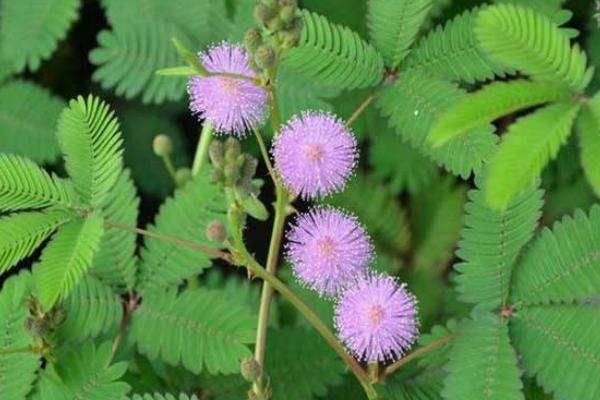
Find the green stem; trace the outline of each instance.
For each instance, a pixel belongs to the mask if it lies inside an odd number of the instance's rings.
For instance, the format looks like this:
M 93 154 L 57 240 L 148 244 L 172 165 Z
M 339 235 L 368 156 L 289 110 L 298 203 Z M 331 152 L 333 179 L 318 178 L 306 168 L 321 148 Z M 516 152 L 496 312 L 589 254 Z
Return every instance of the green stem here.
M 39 350 L 38 350 L 32 346 L 23 346 L 25 347 L 5 348 L 0 348 L 0 354 L 5 355 L 9 354 L 22 353 L 39 353 Z
M 176 183 L 176 171 L 173 163 L 170 156 L 169 155 L 165 155 L 161 157 L 163 161 L 164 166 L 172 180 Z
M 192 175 L 194 176 L 198 174 L 207 163 L 208 159 L 208 152 L 210 144 L 212 140 L 213 134 L 212 136 L 213 129 L 211 124 L 207 121 L 205 121 L 199 138 L 198 146 L 197 146 L 192 168 Z
M 366 98 L 358 107 L 349 118 L 346 123 L 346 126 L 349 127 L 356 122 L 356 121 L 374 100 L 376 95 L 372 94 Z
M 276 178 L 272 164 L 270 160 L 268 152 L 263 138 L 259 130 L 252 126 L 252 129 L 254 133 L 258 143 L 261 154 L 270 175 L 275 185 L 277 185 Z

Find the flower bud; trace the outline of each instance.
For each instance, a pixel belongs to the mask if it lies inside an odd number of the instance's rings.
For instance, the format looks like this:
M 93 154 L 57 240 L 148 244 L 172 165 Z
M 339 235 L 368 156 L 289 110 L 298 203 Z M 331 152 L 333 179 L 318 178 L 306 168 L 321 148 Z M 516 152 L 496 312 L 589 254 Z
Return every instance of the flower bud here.
M 210 173 L 211 184 L 212 183 L 214 184 L 219 183 L 223 183 L 224 179 L 224 174 L 222 169 L 218 168 L 213 168 Z
M 265 25 L 274 15 L 273 9 L 265 4 L 259 3 L 255 6 L 254 11 L 254 17 L 256 21 L 260 24 Z
M 172 141 L 169 136 L 164 134 L 160 134 L 155 137 L 153 141 L 153 150 L 156 155 L 160 157 L 168 156 L 172 153 L 173 149 L 173 145 Z
M 255 175 L 258 164 L 258 160 L 257 160 L 253 157 L 245 153 L 244 158 L 244 162 L 242 168 L 242 174 L 243 178 L 251 180 L 254 176 Z
M 274 65 L 276 56 L 275 57 L 275 52 L 273 48 L 269 46 L 260 46 L 255 53 L 255 61 L 258 67 L 264 70 L 268 70 Z
M 175 176 L 175 180 L 176 184 L 178 187 L 182 187 L 188 182 L 191 180 L 192 176 L 191 170 L 188 168 L 181 168 L 176 171 Z
M 227 165 L 226 165 L 223 171 L 226 183 L 226 184 L 230 185 L 234 185 L 239 180 L 241 176 L 239 167 L 229 164 Z
M 215 220 L 208 223 L 206 230 L 206 236 L 210 242 L 223 243 L 227 238 L 227 233 L 225 225 L 221 221 Z
M 25 327 L 29 332 L 33 336 L 38 337 L 42 337 L 46 335 L 48 331 L 47 324 L 43 319 L 39 319 L 30 317 L 25 320 Z
M 282 7 L 290 6 L 293 7 L 297 7 L 298 3 L 297 0 L 279 0 L 279 5 Z
M 259 379 L 262 373 L 262 369 L 259 363 L 254 359 L 249 357 L 242 359 L 240 366 L 241 374 L 244 379 L 249 382 L 254 382 Z
M 253 52 L 260 46 L 263 42 L 261 31 L 257 28 L 250 28 L 245 34 L 244 43 L 248 51 Z
M 296 11 L 296 7 L 292 6 L 286 6 L 281 9 L 280 13 L 280 17 L 284 23 L 291 23 L 294 18 Z
M 209 147 L 209 157 L 213 166 L 220 166 L 223 164 L 224 156 L 224 146 L 222 142 L 218 140 L 213 140 Z
M 224 146 L 225 148 L 225 160 L 228 161 L 234 161 L 238 158 L 241 153 L 241 146 L 239 142 L 235 139 L 230 137 L 226 141 Z
M 61 308 L 56 308 L 51 315 L 51 323 L 53 327 L 57 327 L 61 325 L 66 319 L 66 312 Z
M 260 0 L 260 4 L 261 3 L 266 6 L 270 8 L 274 8 L 275 4 L 276 4 L 276 0 Z

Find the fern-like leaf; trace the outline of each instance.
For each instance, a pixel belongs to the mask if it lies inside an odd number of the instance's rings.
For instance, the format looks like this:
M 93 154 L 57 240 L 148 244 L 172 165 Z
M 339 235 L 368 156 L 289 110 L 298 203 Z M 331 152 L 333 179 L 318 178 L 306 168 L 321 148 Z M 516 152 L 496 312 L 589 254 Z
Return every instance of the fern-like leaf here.
M 517 267 L 512 285 L 512 302 L 527 304 L 546 304 L 550 302 L 561 302 L 582 301 L 598 295 L 600 291 L 600 206 L 595 206 L 591 209 L 589 217 L 579 210 L 575 212 L 574 217 L 565 217 L 562 221 L 555 224 L 552 230 L 546 228 L 541 235 L 530 247 Z
M 467 95 L 443 114 L 433 127 L 429 138 L 434 145 L 441 145 L 453 138 L 483 125 L 488 124 L 501 117 L 523 109 L 568 98 L 571 94 L 568 88 L 562 84 L 549 82 L 534 82 L 523 80 L 506 82 L 495 82 L 486 86 L 477 92 Z
M 596 195 L 600 197 L 600 160 L 598 160 L 598 154 L 600 154 L 600 92 L 583 105 L 582 109 L 577 119 L 576 128 L 579 138 L 581 153 L 581 164 L 588 181 L 593 189 Z
M 178 396 L 170 394 L 160 394 L 157 393 L 153 394 L 146 394 L 142 395 L 136 394 L 128 398 L 130 400 L 198 400 L 195 395 L 189 396 L 185 394 L 179 394 Z
M 166 234 L 195 242 L 202 245 L 216 247 L 221 245 L 209 241 L 206 237 L 206 227 L 212 221 L 218 220 L 225 223 L 226 203 L 222 190 L 210 182 L 209 173 L 203 173 L 196 177 L 183 188 L 176 191 L 174 197 L 167 200 L 161 208 L 154 225 L 148 229 L 152 232 Z M 141 293 L 177 286 L 185 279 L 211 266 L 211 261 L 209 256 L 192 249 L 185 249 L 180 246 L 147 237 L 142 248 L 137 290 Z
M 0 211 L 13 211 L 29 209 L 37 209 L 52 206 L 71 207 L 74 203 L 74 196 L 65 183 L 57 177 L 46 172 L 29 159 L 7 154 L 0 154 Z
M 77 219 L 65 225 L 56 233 L 51 242 L 45 249 L 42 255 L 40 263 L 34 269 L 34 280 L 38 297 L 45 310 L 49 309 L 60 299 L 66 298 L 88 269 L 92 262 L 94 255 L 98 250 L 103 233 L 103 219 L 94 213 L 83 219 Z
M 170 365 L 182 365 L 196 374 L 205 368 L 210 374 L 223 373 L 238 373 L 240 360 L 252 354 L 247 346 L 255 341 L 255 316 L 246 308 L 232 303 L 219 291 L 203 289 L 199 290 L 188 290 L 179 295 L 172 291 L 145 297 L 142 305 L 132 317 L 131 334 L 140 352 L 152 359 L 159 358 Z
M 362 40 L 359 35 L 347 28 L 332 23 L 324 17 L 303 9 L 302 14 L 304 25 L 299 45 L 284 52 L 284 64 L 289 66 L 323 84 L 349 89 L 372 86 L 382 81 L 384 69 L 383 59 L 373 46 Z
M 27 157 L 39 163 L 53 162 L 61 155 L 55 133 L 56 122 L 65 105 L 63 101 L 53 95 L 47 90 L 30 82 L 17 80 L 8 83 L 0 87 L 0 103 L 2 107 L 0 111 L 0 130 L 2 134 L 2 142 L 0 146 L 0 152 L 12 153 Z
M 433 148 L 426 140 L 431 128 L 436 120 L 451 106 L 462 99 L 465 93 L 454 84 L 415 71 L 406 72 L 398 82 L 382 91 L 377 100 L 377 104 L 384 116 L 389 117 L 389 123 L 401 135 L 415 147 L 428 157 L 449 171 L 464 178 L 469 177 L 472 171 L 480 168 L 483 162 L 487 160 L 496 148 L 497 137 L 492 134 L 493 127 L 483 127 L 456 138 L 437 148 Z
M 508 297 L 510 283 L 513 267 L 522 247 L 529 242 L 533 235 L 541 215 L 542 199 L 542 191 L 535 189 L 531 189 L 513 199 L 504 211 L 497 211 L 490 208 L 487 204 L 482 190 L 471 190 L 468 195 L 470 200 L 465 208 L 467 214 L 464 219 L 464 227 L 457 254 L 464 262 L 455 264 L 454 268 L 461 274 L 456 277 L 458 294 L 461 300 L 468 303 L 487 304 L 492 307 L 505 303 Z
M 475 20 L 478 10 L 466 12 L 457 16 L 443 26 L 439 26 L 416 45 L 401 65 L 401 70 L 409 71 L 416 70 L 429 75 L 453 81 L 463 81 L 469 83 L 491 79 L 495 76 L 504 77 L 508 71 L 503 66 L 489 58 L 480 47 L 474 32 Z
M 72 339 L 80 341 L 99 336 L 104 333 L 108 333 L 117 327 L 122 318 L 123 311 L 120 297 L 112 292 L 111 288 L 92 276 L 86 276 L 77 284 L 63 305 L 67 317 L 64 323 L 60 328 L 60 336 L 64 339 Z
M 446 367 L 448 374 L 445 380 L 443 394 L 446 400 L 482 399 L 491 400 L 524 400 L 519 370 L 517 366 L 517 357 L 510 343 L 508 326 L 507 322 L 496 315 L 489 313 L 475 310 L 473 319 L 468 321 L 460 330 L 460 335 L 454 340 L 452 349 L 449 356 L 450 360 Z
M 65 167 L 73 181 L 74 187 L 82 202 L 94 206 L 98 206 L 113 187 L 122 169 L 122 141 L 118 122 L 106 103 L 90 95 L 87 100 L 80 96 L 69 103 L 69 108 L 64 111 L 60 118 L 58 126 L 58 133 L 59 143 L 65 158 Z
M 10 60 L 16 71 L 22 71 L 27 67 L 33 72 L 41 66 L 41 61 L 49 58 L 56 48 L 60 40 L 64 39 L 70 26 L 77 17 L 78 9 L 80 4 L 80 0 L 3 0 L 0 4 L 0 14 L 1 18 L 0 29 L 0 51 L 6 59 Z
M 545 107 L 519 120 L 510 126 L 498 150 L 490 162 L 489 171 L 486 184 L 486 199 L 491 208 L 501 211 L 505 209 L 513 198 L 535 182 L 548 162 L 555 158 L 560 148 L 566 141 L 570 134 L 574 120 L 581 105 L 574 101 L 563 101 Z
M 135 277 L 137 270 L 136 241 L 137 237 L 134 233 L 108 225 L 106 229 L 99 249 L 90 268 L 90 273 L 109 285 L 115 290 L 121 293 L 132 290 L 135 284 Z M 101 205 L 100 212 L 107 221 L 131 227 L 137 226 L 138 212 L 140 201 L 136 194 L 135 188 L 131 179 L 129 170 L 123 170 L 113 189 L 106 197 Z
M 432 0 L 369 0 L 367 19 L 371 38 L 373 42 L 382 54 L 386 64 L 390 68 L 395 69 L 408 53 L 411 46 L 432 5 Z
M 538 383 L 548 392 L 554 392 L 556 399 L 594 400 L 600 398 L 600 381 L 598 377 L 600 370 L 600 342 L 596 333 L 600 331 L 600 308 L 577 305 L 548 306 L 527 308 L 517 311 L 511 321 L 511 335 L 516 348 L 521 355 L 523 364 L 529 375 L 536 375 Z
M 22 259 L 29 256 L 59 227 L 74 217 L 73 215 L 67 212 L 58 211 L 36 212 L 28 212 L 9 215 L 0 219 L 0 273 L 4 272 L 13 266 Z
M 19 349 L 33 344 L 32 338 L 24 327 L 28 314 L 26 299 L 31 293 L 31 276 L 29 272 L 23 272 L 17 276 L 9 278 L 4 284 L 0 293 L 0 399 L 25 399 L 31 388 L 36 378 L 36 371 L 39 366 L 39 355 L 29 352 L 10 352 L 11 349 Z
M 570 46 L 569 39 L 558 27 L 554 22 L 544 15 L 527 8 L 512 4 L 502 4 L 485 8 L 478 14 L 475 29 L 477 37 L 481 45 L 494 60 L 531 76 L 533 80 L 552 81 L 559 81 L 568 85 L 574 90 L 580 92 L 587 86 L 591 79 L 593 72 L 593 68 L 587 69 L 587 58 L 578 45 Z

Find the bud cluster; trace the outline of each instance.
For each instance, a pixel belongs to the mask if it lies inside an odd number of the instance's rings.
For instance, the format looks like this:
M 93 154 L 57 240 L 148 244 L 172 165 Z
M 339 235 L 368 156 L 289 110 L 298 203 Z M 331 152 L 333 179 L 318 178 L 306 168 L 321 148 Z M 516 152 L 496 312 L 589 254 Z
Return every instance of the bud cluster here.
M 25 322 L 25 327 L 33 337 L 40 339 L 44 339 L 52 335 L 56 330 L 66 319 L 66 315 L 63 309 L 56 307 L 47 312 L 43 312 L 41 306 L 34 297 L 27 299 L 27 303 L 29 311 L 29 315 Z
M 224 142 L 217 140 L 213 140 L 209 149 L 209 155 L 213 168 L 211 174 L 212 183 L 219 183 L 226 187 L 237 187 L 242 189 L 249 193 L 256 194 L 257 190 L 254 186 L 252 181 L 255 174 L 258 162 L 255 158 L 242 152 L 240 142 L 235 139 L 230 137 Z

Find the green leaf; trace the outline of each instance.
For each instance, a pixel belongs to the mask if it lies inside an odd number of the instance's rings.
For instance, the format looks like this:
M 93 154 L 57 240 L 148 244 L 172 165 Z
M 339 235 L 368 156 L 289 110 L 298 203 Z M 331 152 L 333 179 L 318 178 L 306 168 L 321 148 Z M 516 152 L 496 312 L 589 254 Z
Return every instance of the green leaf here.
M 490 59 L 480 47 L 474 32 L 475 20 L 478 10 L 472 10 L 456 16 L 443 26 L 439 26 L 418 42 L 402 64 L 400 69 L 407 72 L 417 70 L 424 74 L 452 81 L 462 81 L 470 83 L 492 79 L 494 76 L 505 77 L 508 72 L 506 68 Z
M 0 273 L 3 273 L 15 265 L 21 260 L 29 256 L 59 227 L 74 217 L 72 214 L 62 211 L 35 212 L 28 212 L 13 214 L 0 218 Z
M 600 160 L 597 159 L 597 155 L 600 154 L 600 92 L 584 104 L 577 120 L 576 128 L 579 138 L 581 153 L 581 163 L 587 179 L 594 191 L 596 196 L 600 197 Z
M 504 4 L 487 7 L 478 13 L 475 29 L 476 35 L 481 45 L 488 53 L 490 57 L 494 60 L 531 76 L 534 80 L 563 82 L 568 85 L 574 90 L 580 92 L 588 85 L 593 73 L 593 68 L 586 69 L 587 59 L 577 44 L 571 47 L 568 38 L 553 21 L 544 15 L 527 8 L 511 4 Z
M 0 103 L 2 107 L 0 111 L 0 130 L 2 134 L 2 142 L 0 146 L 0 152 L 12 153 L 28 157 L 39 163 L 48 163 L 56 161 L 61 154 L 55 134 L 56 122 L 65 104 L 62 100 L 54 96 L 47 90 L 28 81 L 15 80 L 0 87 Z
M 44 309 L 48 310 L 60 299 L 66 298 L 82 277 L 91 264 L 94 256 L 99 247 L 103 232 L 103 219 L 94 213 L 83 219 L 77 219 L 63 226 L 54 236 L 51 243 L 47 246 L 42 254 L 41 261 L 34 269 L 33 275 L 36 289 L 36 293 Z
M 229 29 L 224 0 L 181 0 L 174 2 L 159 0 L 104 0 L 103 4 L 112 30 L 102 30 L 98 35 L 98 47 L 92 50 L 89 55 L 90 62 L 97 66 L 92 78 L 105 89 L 113 89 L 117 95 L 128 99 L 140 96 L 144 103 L 160 103 L 181 99 L 185 93 L 186 79 L 154 74 L 158 69 L 179 66 L 182 62 L 182 58 L 170 39 L 175 37 L 187 48 L 198 50 L 204 49 L 207 45 L 225 37 Z
M 273 398 L 284 398 L 288 400 L 301 400 L 312 399 L 315 395 L 322 396 L 326 395 L 329 386 L 334 386 L 341 383 L 345 367 L 337 355 L 332 351 L 324 340 L 314 330 L 301 327 L 270 331 L 267 337 L 267 351 L 265 357 L 265 364 L 264 373 L 269 377 L 273 392 Z M 302 356 L 298 357 L 297 349 L 302 349 Z
M 444 382 L 443 397 L 447 400 L 482 399 L 491 400 L 525 400 L 521 391 L 523 386 L 517 364 L 517 356 L 510 343 L 507 321 L 494 314 L 475 311 L 474 319 L 470 320 L 459 330 L 460 334 L 454 340 L 449 362 L 447 366 L 448 375 Z
M 58 126 L 58 135 L 59 143 L 65 158 L 65 167 L 73 182 L 75 190 L 85 205 L 98 206 L 113 187 L 122 169 L 122 141 L 118 121 L 107 104 L 98 98 L 90 95 L 87 100 L 80 96 L 75 100 L 71 100 L 68 107 L 61 115 Z
M 536 375 L 538 383 L 548 392 L 554 392 L 556 399 L 596 400 L 600 395 L 600 380 L 597 379 L 600 368 L 600 342 L 597 335 L 600 330 L 600 309 L 596 306 L 564 305 L 550 307 L 542 306 L 522 309 L 517 311 L 511 321 L 511 334 L 516 348 L 521 355 L 523 364 L 529 375 Z
M 454 84 L 422 74 L 418 71 L 414 70 L 402 74 L 402 78 L 394 84 L 383 89 L 377 100 L 377 105 L 383 115 L 389 118 L 389 124 L 407 141 L 430 159 L 454 174 L 465 178 L 469 177 L 472 171 L 479 169 L 495 150 L 497 137 L 492 134 L 493 127 L 483 127 L 451 140 L 443 146 L 433 148 L 426 139 L 434 123 L 447 109 L 465 96 L 465 91 Z
M 546 103 L 569 98 L 571 94 L 567 87 L 559 83 L 545 82 L 532 82 L 524 80 L 505 82 L 494 82 L 473 93 L 466 96 L 447 110 L 434 125 L 428 139 L 436 146 L 442 145 L 452 138 L 466 133 L 471 130 L 490 123 L 503 116 L 508 115 L 520 110 Z
M 71 207 L 74 202 L 73 195 L 65 183 L 54 175 L 49 174 L 27 158 L 8 154 L 0 154 L 0 211 L 12 211 L 42 208 L 52 206 Z
M 137 243 L 137 234 L 108 224 L 105 228 L 105 233 L 102 239 L 99 250 L 95 256 L 89 272 L 120 293 L 132 291 L 135 284 L 138 260 L 136 255 Z M 104 200 L 100 207 L 100 213 L 110 223 L 115 223 L 130 227 L 137 227 L 140 200 L 137 196 L 136 191 L 130 176 L 129 170 L 125 169 L 121 174 L 113 189 Z
M 198 400 L 195 395 L 189 396 L 185 394 L 179 394 L 179 396 L 174 395 L 170 394 L 160 394 L 157 393 L 153 394 L 146 394 L 142 395 L 136 394 L 127 399 L 134 400 Z
M 73 339 L 81 342 L 87 339 L 97 337 L 104 333 L 108 333 L 116 329 L 121 321 L 123 313 L 123 309 L 120 297 L 112 292 L 111 288 L 92 276 L 86 276 L 75 286 L 72 292 L 63 304 L 64 309 L 67 317 L 63 325 L 60 326 L 59 332 L 61 339 L 65 340 Z
M 196 374 L 205 368 L 210 374 L 225 373 L 238 373 L 240 361 L 251 354 L 248 344 L 254 343 L 256 318 L 246 307 L 231 303 L 221 291 L 201 289 L 195 290 L 189 289 L 178 295 L 173 291 L 156 293 L 152 296 L 146 296 L 143 303 L 133 316 L 130 334 L 140 352 L 152 359 L 158 358 L 171 365 L 182 365 Z
M 530 241 L 537 227 L 541 213 L 543 191 L 536 189 L 530 189 L 513 199 L 504 211 L 497 211 L 489 207 L 484 198 L 484 192 L 480 189 L 468 192 L 469 202 L 465 208 L 466 214 L 457 256 L 461 258 L 463 262 L 455 264 L 454 268 L 461 274 L 455 277 L 460 300 L 468 303 L 487 304 L 492 307 L 505 303 L 508 297 L 513 267 L 522 248 Z
M 369 0 L 367 19 L 371 38 L 376 47 L 380 50 L 387 66 L 393 69 L 404 59 L 409 52 L 409 49 L 418 33 L 431 7 L 431 0 Z
M 196 243 L 209 247 L 216 247 L 220 245 L 209 241 L 206 235 L 206 228 L 209 223 L 216 220 L 226 223 L 226 203 L 223 190 L 210 182 L 209 173 L 206 171 L 187 183 L 185 187 L 176 191 L 173 197 L 168 199 L 161 208 L 154 224 L 148 228 L 151 232 L 168 235 L 187 240 L 192 240 Z M 146 293 L 154 290 L 177 286 L 185 279 L 194 275 L 211 266 L 211 260 L 209 256 L 194 249 L 184 248 L 175 244 L 147 237 L 142 248 L 137 290 L 141 293 Z
M 4 284 L 0 293 L 0 399 L 25 399 L 31 388 L 36 378 L 36 371 L 40 365 L 39 355 L 29 352 L 6 352 L 7 350 L 23 348 L 34 344 L 30 335 L 25 326 L 25 322 L 29 313 L 25 302 L 31 291 L 31 275 L 27 272 L 23 272 L 16 276 L 9 278 Z
M 284 65 L 289 66 L 322 84 L 348 89 L 373 86 L 379 83 L 383 78 L 384 67 L 381 55 L 369 44 L 361 39 L 359 35 L 345 27 L 331 23 L 325 17 L 303 9 L 302 14 L 304 23 L 301 40 L 298 46 L 287 50 L 283 53 Z
M 489 172 L 486 184 L 486 200 L 491 208 L 500 211 L 504 210 L 515 196 L 532 185 L 539 177 L 543 169 L 550 160 L 555 158 L 560 148 L 566 141 L 571 132 L 572 126 L 578 111 L 581 106 L 577 101 L 564 101 L 549 105 L 531 114 L 521 118 L 510 126 L 498 150 L 490 161 Z
M 600 292 L 600 228 L 600 206 L 595 206 L 591 209 L 589 217 L 578 209 L 572 217 L 566 217 L 560 222 L 555 223 L 552 230 L 546 228 L 529 248 L 516 269 L 512 285 L 512 302 L 537 305 L 558 302 L 584 301 L 589 297 L 597 296 Z
M 0 4 L 0 13 L 2 20 L 0 26 L 0 51 L 4 58 L 11 61 L 16 71 L 21 72 L 27 67 L 32 71 L 38 70 L 43 60 L 48 59 L 57 47 L 59 41 L 64 39 L 72 23 L 76 20 L 80 4 L 79 0 L 46 0 L 42 1 L 34 0 L 3 0 Z

